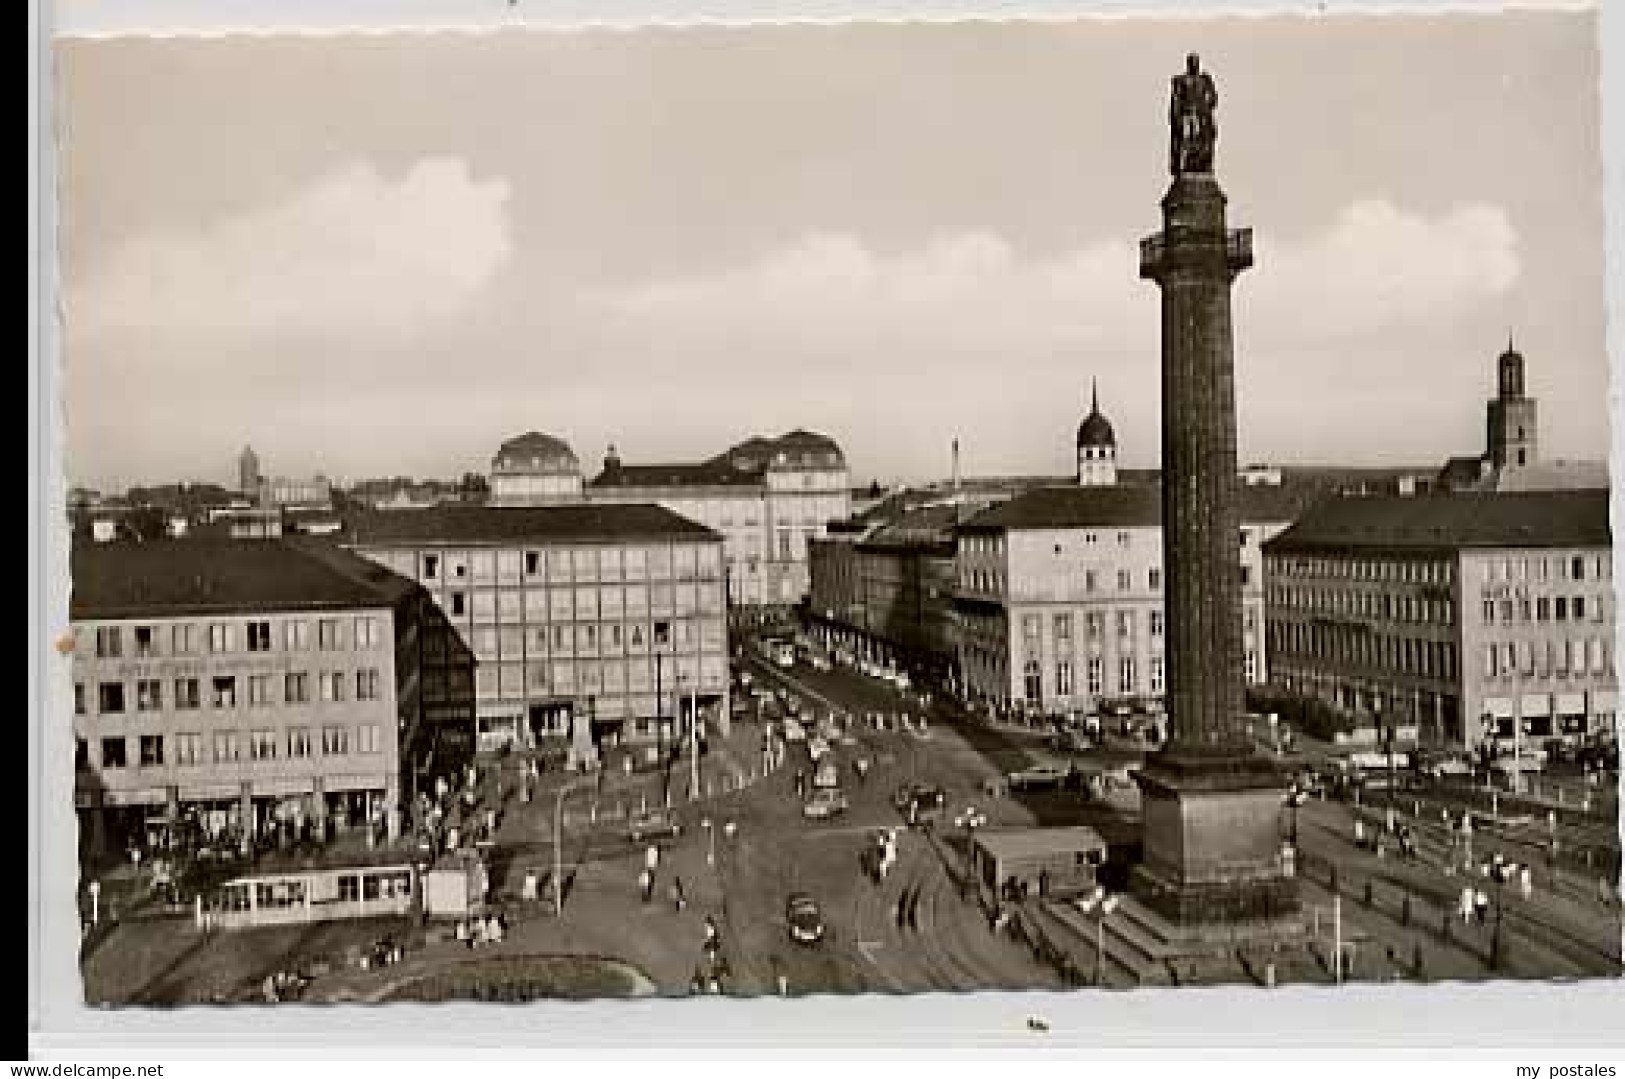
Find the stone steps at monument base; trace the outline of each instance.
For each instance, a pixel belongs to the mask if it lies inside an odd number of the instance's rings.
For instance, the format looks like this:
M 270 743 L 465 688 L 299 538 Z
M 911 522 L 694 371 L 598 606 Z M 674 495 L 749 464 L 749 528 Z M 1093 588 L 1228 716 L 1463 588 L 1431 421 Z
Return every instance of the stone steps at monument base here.
M 1114 915 L 1107 918 L 1104 935 L 1100 933 L 1096 918 L 1078 911 L 1066 903 L 1050 902 L 1043 908 L 1051 921 L 1060 926 L 1073 938 L 1082 943 L 1082 948 L 1093 956 L 1097 939 L 1102 942 L 1109 973 L 1107 983 L 1130 986 L 1168 983 L 1161 958 L 1156 953 L 1155 944 L 1136 931 L 1121 932 Z

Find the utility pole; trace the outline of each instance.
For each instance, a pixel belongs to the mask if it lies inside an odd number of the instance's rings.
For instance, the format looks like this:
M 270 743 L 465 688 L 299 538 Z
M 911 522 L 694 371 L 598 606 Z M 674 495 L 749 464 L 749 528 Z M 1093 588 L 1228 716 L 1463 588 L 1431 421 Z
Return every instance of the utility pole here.
M 1340 895 L 1333 895 L 1333 920 L 1334 952 L 1333 963 L 1335 984 L 1341 985 L 1343 980 L 1342 938 L 1341 931 L 1341 900 Z

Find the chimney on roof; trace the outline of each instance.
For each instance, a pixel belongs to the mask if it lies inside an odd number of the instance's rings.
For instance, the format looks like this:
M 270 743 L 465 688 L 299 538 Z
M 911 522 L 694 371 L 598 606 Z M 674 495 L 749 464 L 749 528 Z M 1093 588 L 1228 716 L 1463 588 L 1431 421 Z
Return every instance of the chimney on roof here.
M 961 477 L 960 470 L 960 450 L 959 441 L 956 436 L 952 441 L 951 448 L 952 463 L 951 467 L 952 483 L 952 490 L 956 495 L 960 488 Z

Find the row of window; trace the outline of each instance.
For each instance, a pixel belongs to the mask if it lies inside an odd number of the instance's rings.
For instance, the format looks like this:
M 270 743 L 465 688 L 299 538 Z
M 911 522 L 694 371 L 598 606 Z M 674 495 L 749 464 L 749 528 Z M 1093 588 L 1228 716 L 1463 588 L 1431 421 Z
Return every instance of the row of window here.
M 474 672 L 476 693 L 481 698 L 513 698 L 543 695 L 612 695 L 653 691 L 658 688 L 671 695 L 694 689 L 718 692 L 726 683 L 726 659 L 720 655 L 696 660 L 687 657 L 658 665 L 647 661 L 590 661 L 539 663 L 504 662 L 480 664 Z M 436 675 L 433 684 L 425 682 L 425 694 L 438 692 L 442 680 Z
M 1453 625 L 1455 621 L 1455 603 L 1452 599 L 1385 593 L 1274 585 L 1267 590 L 1267 601 L 1273 605 L 1318 613 L 1420 624 Z
M 1123 696 L 1135 696 L 1141 693 L 1136 657 L 1124 656 L 1118 659 L 1113 693 Z M 1039 704 L 1044 698 L 1044 669 L 1038 660 L 1029 660 L 1023 666 L 1023 697 L 1030 703 Z M 1085 693 L 1091 697 L 1098 697 L 1106 692 L 1105 666 L 1101 657 L 1089 657 L 1085 664 Z M 1053 695 L 1060 697 L 1071 697 L 1077 692 L 1073 664 L 1067 660 L 1053 665 Z M 1165 662 L 1163 656 L 1150 656 L 1148 663 L 1148 676 L 1144 691 L 1158 697 L 1165 692 Z M 1244 657 L 1245 677 L 1250 684 L 1259 679 L 1258 653 L 1248 648 Z
M 1266 562 L 1266 572 L 1272 577 L 1338 579 L 1377 582 L 1448 585 L 1454 582 L 1454 564 L 1450 561 L 1431 559 L 1390 559 L 1317 557 L 1284 555 L 1269 557 Z
M 100 659 L 145 658 L 207 654 L 264 653 L 275 651 L 301 652 L 311 650 L 313 639 L 318 650 L 373 649 L 383 645 L 383 622 L 376 616 L 359 616 L 351 618 L 321 618 L 312 623 L 311 619 L 257 619 L 157 625 L 104 625 L 95 628 L 95 655 Z
M 320 728 L 294 727 L 283 730 L 259 729 L 249 731 L 215 730 L 207 740 L 202 732 L 102 737 L 99 743 L 101 769 L 124 769 L 134 764 L 139 767 L 194 766 L 237 763 L 242 761 L 267 762 L 282 758 L 303 759 L 315 756 L 346 756 L 353 753 L 374 754 L 384 751 L 381 725 L 369 724 L 356 727 L 328 726 Z M 79 740 L 77 766 L 88 767 L 88 744 Z M 133 759 L 128 752 L 132 741 L 138 750 Z
M 566 626 L 556 624 L 544 627 L 476 625 L 469 635 L 471 648 L 478 658 L 545 658 L 549 655 L 595 656 L 601 652 L 611 655 L 647 652 L 651 647 L 658 651 L 691 652 L 695 650 L 720 651 L 725 647 L 725 630 L 721 619 L 658 621 L 651 623 L 589 623 Z
M 700 547 L 612 548 L 600 549 L 578 548 L 567 551 L 501 550 L 462 552 L 423 552 L 415 556 L 416 564 L 412 575 L 426 581 L 484 581 L 544 578 L 553 582 L 643 580 L 714 578 L 721 572 L 720 546 L 710 544 Z M 387 552 L 377 558 L 400 568 L 412 565 L 414 555 L 409 552 Z
M 1457 677 L 1457 646 L 1451 642 L 1369 632 L 1357 626 L 1270 620 L 1266 626 L 1266 642 L 1274 656 L 1307 656 L 1338 663 L 1381 669 L 1400 674 L 1450 681 Z
M 1600 596 L 1544 597 L 1516 599 L 1485 599 L 1482 604 L 1482 616 L 1484 624 L 1519 624 L 1574 621 L 1590 620 L 1599 624 L 1605 620 L 1604 599 Z
M 1579 639 L 1497 642 L 1484 645 L 1484 672 L 1487 677 L 1535 677 L 1600 675 L 1612 673 L 1612 663 L 1608 641 L 1602 637 Z
M 528 590 L 485 588 L 471 590 L 451 589 L 434 597 L 441 608 L 453 617 L 471 617 L 475 619 L 517 621 L 523 615 L 527 620 L 561 622 L 593 620 L 643 614 L 690 616 L 695 614 L 721 616 L 723 603 L 720 583 L 700 586 L 697 594 L 689 589 L 675 590 L 670 586 L 628 586 L 623 593 L 621 589 L 580 589 Z
M 1036 651 L 1043 627 L 1043 616 L 1036 614 L 1025 614 L 1021 616 L 1022 639 L 1029 652 Z M 1054 642 L 1063 649 L 1073 640 L 1074 619 L 1072 613 L 1058 613 L 1051 616 Z M 1099 640 L 1104 636 L 1108 612 L 1090 611 L 1083 614 L 1084 636 L 1089 640 Z M 1137 618 L 1133 609 L 1110 612 L 1117 636 L 1127 638 L 1135 636 Z M 1164 610 L 1152 609 L 1147 612 L 1148 632 L 1153 639 L 1164 635 L 1165 619 Z M 1249 634 L 1255 631 L 1257 614 L 1256 608 L 1250 606 L 1243 609 L 1243 629 Z
M 312 675 L 308 672 L 292 672 L 281 675 L 220 675 L 209 678 L 181 677 L 169 681 L 153 678 L 124 681 L 103 681 L 96 683 L 95 712 L 100 715 L 163 711 L 167 707 L 180 711 L 201 709 L 206 685 L 209 707 L 220 711 L 239 708 L 239 686 L 246 694 L 246 704 L 251 707 L 265 707 L 280 704 L 296 705 L 311 703 Z M 380 672 L 373 667 L 354 671 L 318 672 L 314 678 L 318 698 L 325 703 L 341 703 L 349 698 L 352 686 L 355 701 L 379 701 L 381 692 Z M 89 714 L 87 684 L 75 682 L 75 714 Z
M 1481 564 L 1480 576 L 1484 583 L 1498 583 L 1563 581 L 1608 580 L 1611 575 L 1611 557 L 1604 554 L 1588 555 L 1546 556 L 1526 556 L 1486 559 Z
M 965 565 L 960 572 L 960 581 L 966 587 L 979 592 L 996 593 L 1004 591 L 1005 577 L 1001 570 L 987 570 Z M 1104 592 L 1105 573 L 1094 569 L 1086 569 L 1080 574 L 1068 574 L 1067 582 L 1075 592 L 1080 588 L 1085 593 Z M 1023 576 L 1012 581 L 1012 587 L 1019 591 L 1037 591 L 1057 580 L 1057 575 Z M 1116 570 L 1113 578 L 1116 592 L 1132 592 L 1137 588 L 1135 572 L 1125 568 Z M 1160 592 L 1163 586 L 1163 571 L 1154 566 L 1145 572 L 1146 587 L 1152 592 Z M 1241 587 L 1249 587 L 1253 582 L 1252 567 L 1243 563 L 1239 568 Z

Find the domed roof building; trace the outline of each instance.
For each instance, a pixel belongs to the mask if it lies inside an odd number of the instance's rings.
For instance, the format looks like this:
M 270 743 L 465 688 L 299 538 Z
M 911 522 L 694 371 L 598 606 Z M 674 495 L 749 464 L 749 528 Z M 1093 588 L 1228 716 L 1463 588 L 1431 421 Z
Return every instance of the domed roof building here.
M 497 505 L 533 505 L 577 501 L 581 499 L 582 481 L 579 459 L 569 445 L 560 439 L 541 432 L 532 431 L 504 441 L 492 461 L 490 477 L 491 502 Z
M 1117 447 L 1113 426 L 1099 409 L 1097 385 L 1091 380 L 1091 410 L 1079 426 L 1076 439 L 1077 482 L 1082 486 L 1111 486 L 1117 483 L 1116 457 Z

